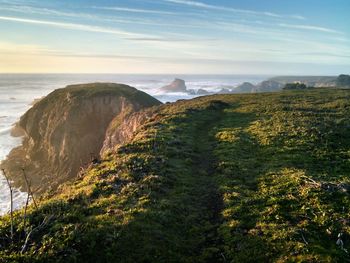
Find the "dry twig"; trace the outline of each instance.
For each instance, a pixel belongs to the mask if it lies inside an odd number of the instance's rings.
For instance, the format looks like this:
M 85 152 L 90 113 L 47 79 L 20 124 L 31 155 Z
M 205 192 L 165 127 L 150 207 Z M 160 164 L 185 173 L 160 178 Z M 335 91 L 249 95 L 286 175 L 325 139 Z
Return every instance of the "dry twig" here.
M 26 251 L 28 244 L 28 243 L 33 232 L 40 230 L 42 228 L 49 223 L 49 222 L 53 217 L 53 215 L 49 215 L 51 216 L 46 216 L 43 220 L 41 224 L 34 228 L 29 231 L 25 239 L 25 241 L 23 245 L 20 253 L 22 254 Z
M 11 225 L 11 241 L 13 241 L 14 235 L 13 217 L 13 190 L 8 177 L 7 176 L 4 169 L 2 169 L 3 174 L 6 180 L 10 190 L 10 209 Z
M 31 190 L 30 184 L 27 177 L 24 169 L 22 168 L 23 175 L 25 180 L 26 185 L 28 194 L 28 196 L 30 195 L 33 201 L 35 208 L 37 209 L 38 207 L 36 202 L 32 191 Z

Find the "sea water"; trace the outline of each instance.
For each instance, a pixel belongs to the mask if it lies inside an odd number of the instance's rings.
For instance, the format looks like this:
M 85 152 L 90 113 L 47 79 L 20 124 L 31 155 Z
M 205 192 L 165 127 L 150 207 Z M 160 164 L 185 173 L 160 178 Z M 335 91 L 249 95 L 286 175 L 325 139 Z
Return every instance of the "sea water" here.
M 97 82 L 110 82 L 127 84 L 145 92 L 155 97 L 162 102 L 173 102 L 180 99 L 190 99 L 196 97 L 185 93 L 165 93 L 161 91 L 161 87 L 165 86 L 174 80 L 174 78 L 180 78 L 186 81 L 187 88 L 195 90 L 202 89 L 213 92 L 216 92 L 225 87 L 234 87 L 246 81 L 255 84 L 268 78 L 267 76 L 209 75 L 129 75 L 107 74 L 0 74 L 0 162 L 5 159 L 11 150 L 21 144 L 22 139 L 13 137 L 10 134 L 13 124 L 17 122 L 22 115 L 30 108 L 34 99 L 40 98 L 48 94 L 55 89 L 64 87 L 70 84 Z M 0 171 L 0 214 L 8 213 L 10 207 L 10 192 L 6 180 Z M 14 189 L 14 207 L 19 208 L 25 204 L 27 194 L 21 189 Z

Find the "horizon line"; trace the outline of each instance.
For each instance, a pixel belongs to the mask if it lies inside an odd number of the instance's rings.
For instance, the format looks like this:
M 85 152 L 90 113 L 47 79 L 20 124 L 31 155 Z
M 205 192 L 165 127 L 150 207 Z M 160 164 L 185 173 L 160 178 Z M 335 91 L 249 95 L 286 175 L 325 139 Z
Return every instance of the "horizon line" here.
M 265 74 L 243 73 L 231 73 L 233 74 L 227 73 L 222 74 L 218 73 L 163 73 L 125 73 L 105 72 L 101 73 L 85 72 L 82 73 L 76 72 L 24 72 L 0 72 L 0 75 L 44 75 L 42 74 L 51 75 L 88 75 L 182 75 L 213 76 L 286 76 L 291 77 L 295 76 L 314 77 L 320 76 L 327 77 L 333 77 L 337 76 L 348 73 L 328 74 L 319 74 L 321 75 L 313 74 Z

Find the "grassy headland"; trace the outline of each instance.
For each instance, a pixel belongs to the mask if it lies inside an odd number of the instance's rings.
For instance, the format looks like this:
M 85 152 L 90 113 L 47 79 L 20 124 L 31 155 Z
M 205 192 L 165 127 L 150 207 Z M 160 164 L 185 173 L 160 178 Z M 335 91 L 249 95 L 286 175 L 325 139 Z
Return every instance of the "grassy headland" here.
M 82 173 L 80 179 L 68 185 L 63 185 L 58 192 L 41 198 L 39 208 L 30 207 L 27 213 L 27 220 L 23 220 L 23 210 L 17 211 L 15 217 L 15 235 L 12 242 L 10 238 L 10 216 L 0 218 L 0 262 L 349 262 L 350 242 L 350 90 L 316 89 L 304 91 L 287 91 L 271 94 L 221 95 L 209 96 L 160 106 L 151 119 L 137 130 L 132 141 L 119 147 Z

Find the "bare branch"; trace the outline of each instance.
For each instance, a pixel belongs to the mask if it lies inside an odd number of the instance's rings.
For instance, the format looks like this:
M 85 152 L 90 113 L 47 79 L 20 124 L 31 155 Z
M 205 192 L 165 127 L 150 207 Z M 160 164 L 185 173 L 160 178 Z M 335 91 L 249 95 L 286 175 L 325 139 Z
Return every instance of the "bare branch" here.
M 28 191 L 27 193 L 27 197 L 25 205 L 24 213 L 23 217 L 23 221 L 24 227 L 26 226 L 26 222 L 27 210 L 29 202 L 30 195 Z
M 37 209 L 38 207 L 36 202 L 32 191 L 31 192 L 31 188 L 27 177 L 25 171 L 23 167 L 22 170 L 25 181 L 27 189 L 27 191 L 30 195 L 32 198 L 35 208 Z
M 30 237 L 32 233 L 39 230 L 49 223 L 49 222 L 53 217 L 53 215 L 49 215 L 51 216 L 46 216 L 43 220 L 41 224 L 34 228 L 29 231 L 26 237 L 25 241 L 23 245 L 20 253 L 22 254 L 26 251 Z
M 306 179 L 308 182 L 313 184 L 319 187 L 321 186 L 321 183 L 317 182 L 311 178 L 306 176 L 302 176 L 302 178 Z
M 20 252 L 22 254 L 24 253 L 27 247 L 28 243 L 28 242 L 33 231 L 32 229 L 27 235 L 24 243 Z
M 302 232 L 301 231 L 301 235 L 303 240 L 306 245 L 308 245 L 308 243 L 305 238 Z
M 10 182 L 8 177 L 7 177 L 6 173 L 4 169 L 2 169 L 3 174 L 6 180 L 9 187 L 10 193 L 10 209 L 11 225 L 11 240 L 13 243 L 14 234 L 13 217 L 13 190 Z

